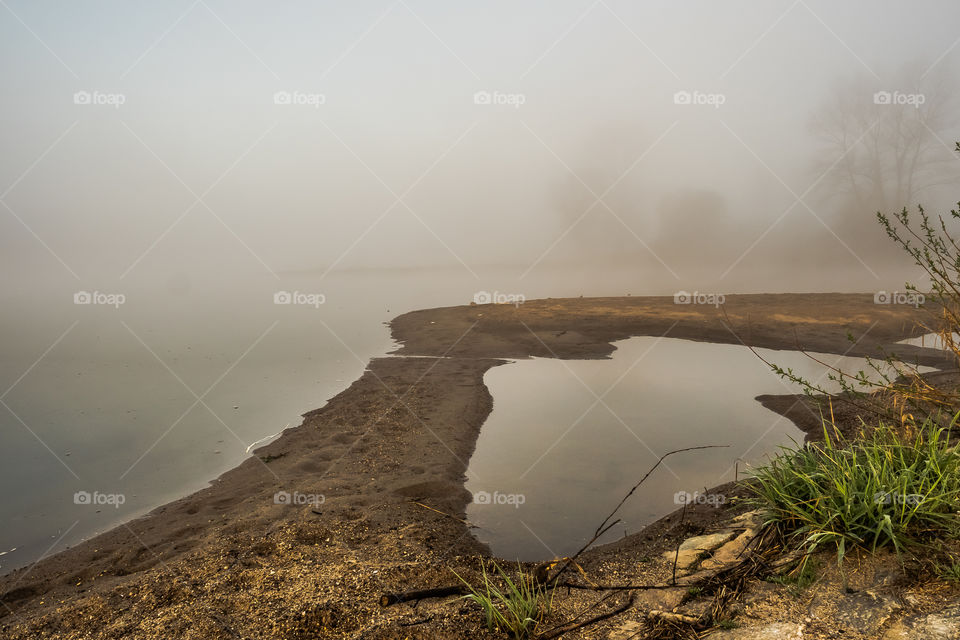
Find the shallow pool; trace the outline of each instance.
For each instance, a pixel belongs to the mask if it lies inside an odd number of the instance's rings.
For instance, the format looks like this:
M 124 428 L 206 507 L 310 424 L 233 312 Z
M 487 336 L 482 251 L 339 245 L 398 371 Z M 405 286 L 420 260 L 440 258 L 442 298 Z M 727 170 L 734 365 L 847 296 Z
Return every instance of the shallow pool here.
M 783 381 L 746 347 L 642 336 L 619 342 L 611 360 L 530 359 L 491 369 L 484 377 L 494 399 L 494 409 L 484 424 L 468 469 L 466 486 L 475 497 L 467 512 L 477 538 L 489 545 L 495 555 L 508 559 L 535 560 L 571 554 L 590 538 L 599 523 L 664 452 L 699 445 L 729 445 L 721 448 L 672 455 L 634 494 L 620 512 L 621 522 L 601 540 L 608 541 L 635 531 L 677 508 L 688 494 L 706 503 L 717 500 L 706 489 L 735 479 L 735 474 L 775 453 L 779 446 L 801 441 L 804 435 L 788 420 L 759 405 L 756 395 L 798 393 L 800 389 Z M 825 368 L 799 352 L 758 350 L 765 358 L 831 389 Z M 853 372 L 863 368 L 863 359 L 817 354 L 817 358 Z

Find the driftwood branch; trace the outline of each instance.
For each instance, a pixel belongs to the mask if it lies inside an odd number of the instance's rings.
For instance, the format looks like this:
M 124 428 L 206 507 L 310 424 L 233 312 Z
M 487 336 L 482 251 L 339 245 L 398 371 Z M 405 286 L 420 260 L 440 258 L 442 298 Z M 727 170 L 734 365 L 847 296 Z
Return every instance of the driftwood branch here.
M 425 599 L 445 597 L 455 595 L 463 595 L 467 592 L 465 586 L 461 585 L 450 586 L 421 590 L 417 590 L 398 593 L 385 593 L 380 598 L 380 607 L 386 607 L 403 602 L 418 601 Z
M 672 584 L 621 584 L 607 585 L 603 584 L 589 585 L 565 581 L 555 584 L 559 588 L 563 588 L 579 590 L 598 591 L 660 590 L 679 589 L 696 585 L 695 582 Z
M 704 626 L 704 622 L 702 618 L 688 615 L 656 610 L 652 610 L 647 613 L 648 619 L 662 621 L 675 624 L 687 625 L 696 628 Z
M 411 500 L 412 504 L 419 506 L 423 508 L 445 516 L 455 520 L 465 525 L 469 528 L 481 528 L 466 520 L 450 514 L 415 500 Z
M 619 519 L 611 521 L 624 504 L 645 481 L 663 462 L 668 456 L 688 451 L 727 447 L 730 445 L 705 445 L 679 449 L 668 452 L 660 457 L 657 461 L 646 473 L 627 493 L 608 516 L 598 526 L 592 538 L 573 555 L 566 559 L 566 561 L 548 581 L 554 583 L 575 560 L 598 540 L 602 535 L 619 522 Z
M 626 494 L 595 530 L 590 540 L 571 556 L 541 566 L 535 573 L 536 581 L 548 588 L 564 587 L 571 589 L 602 591 L 608 592 L 592 605 L 564 624 L 557 626 L 538 636 L 538 640 L 549 640 L 620 614 L 630 608 L 635 603 L 635 595 L 631 594 L 628 600 L 611 610 L 588 619 L 577 621 L 584 615 L 601 604 L 620 591 L 629 591 L 684 588 L 694 583 L 686 582 L 678 584 L 674 576 L 673 584 L 659 585 L 640 585 L 628 584 L 614 585 L 578 584 L 567 581 L 560 583 L 559 578 L 571 566 L 579 567 L 575 561 L 608 531 L 620 521 L 616 516 L 625 503 L 636 491 L 669 456 L 684 452 L 725 447 L 729 445 L 703 445 L 673 450 L 662 455 L 657 461 Z M 465 584 L 397 593 L 384 593 L 380 599 L 381 608 L 404 602 L 418 602 L 423 599 L 465 595 L 468 591 Z M 660 612 L 650 612 L 655 617 L 673 622 L 694 623 L 694 619 L 687 620 L 671 619 L 671 615 Z M 561 562 L 560 566 L 551 577 L 550 570 Z M 426 505 L 418 503 L 421 507 L 434 510 Z M 675 616 L 680 619 L 688 616 Z
M 612 610 L 580 622 L 575 622 L 576 618 L 562 625 L 553 628 L 541 635 L 537 636 L 538 640 L 552 640 L 572 631 L 618 615 L 633 606 L 635 600 L 635 596 L 631 596 L 626 602 Z M 598 604 L 603 601 L 609 596 L 605 596 L 595 604 Z

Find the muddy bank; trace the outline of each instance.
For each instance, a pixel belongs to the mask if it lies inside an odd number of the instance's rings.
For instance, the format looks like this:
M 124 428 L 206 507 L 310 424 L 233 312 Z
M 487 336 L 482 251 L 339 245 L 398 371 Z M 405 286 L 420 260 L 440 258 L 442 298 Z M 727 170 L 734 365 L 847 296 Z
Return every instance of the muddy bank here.
M 244 463 L 216 480 L 210 487 L 31 566 L 0 578 L 0 629 L 5 637 L 147 638 L 336 637 L 364 633 L 366 637 L 462 637 L 463 625 L 476 622 L 453 608 L 424 622 L 408 609 L 378 609 L 379 593 L 448 583 L 450 567 L 470 567 L 470 558 L 485 551 L 462 520 L 471 495 L 463 488 L 464 473 L 481 425 L 493 406 L 482 374 L 512 357 L 602 358 L 614 351 L 611 342 L 633 336 L 661 336 L 780 349 L 803 349 L 855 356 L 878 356 L 878 348 L 924 332 L 916 324 L 924 315 L 912 307 L 876 305 L 868 294 L 730 295 L 724 307 L 674 304 L 672 298 L 586 298 L 531 301 L 521 306 L 491 305 L 453 307 L 405 313 L 390 324 L 399 346 L 395 356 L 373 359 L 360 379 Z M 645 555 L 662 540 L 657 525 L 617 545 L 617 557 Z M 942 354 L 931 349 L 897 347 L 899 353 L 929 367 L 945 364 Z M 597 563 L 611 552 L 600 548 L 593 554 Z
M 925 333 L 916 323 L 927 318 L 926 312 L 906 306 L 875 305 L 870 294 L 760 294 L 727 296 L 724 306 L 675 304 L 672 297 L 581 298 L 535 300 L 516 307 L 512 305 L 461 306 L 410 312 L 391 322 L 394 337 L 404 345 L 396 353 L 402 355 L 444 355 L 452 357 L 524 358 L 528 357 L 593 358 L 608 356 L 615 350 L 612 342 L 634 336 L 661 336 L 705 342 L 740 344 L 785 351 L 802 346 L 807 350 L 856 356 L 879 356 L 878 346 L 890 347 L 894 342 Z M 895 351 L 906 360 L 937 368 L 946 363 L 943 354 L 933 349 L 898 344 Z M 848 331 L 858 340 L 853 344 L 847 338 Z

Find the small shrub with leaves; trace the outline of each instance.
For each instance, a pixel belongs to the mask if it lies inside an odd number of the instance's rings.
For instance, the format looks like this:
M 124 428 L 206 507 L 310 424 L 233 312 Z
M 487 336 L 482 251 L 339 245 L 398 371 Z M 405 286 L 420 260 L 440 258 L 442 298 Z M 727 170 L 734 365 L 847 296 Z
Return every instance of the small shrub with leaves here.
M 926 313 L 918 325 L 924 332 L 934 334 L 955 369 L 960 363 L 960 240 L 957 229 L 960 218 L 960 201 L 948 216 L 931 217 L 920 205 L 914 214 L 906 208 L 891 216 L 877 211 L 877 220 L 893 243 L 909 255 L 927 281 L 922 288 L 910 283 L 905 283 L 905 289 L 915 295 Z M 907 362 L 893 353 L 883 352 L 876 358 L 867 358 L 867 371 L 845 371 L 811 357 L 828 369 L 828 379 L 837 384 L 849 403 L 861 410 L 862 417 L 902 423 L 911 418 L 948 420 L 960 407 L 960 388 L 931 384 L 915 364 Z M 824 387 L 774 363 L 766 362 L 778 375 L 800 385 L 809 396 L 831 395 Z M 855 344 L 858 338 L 848 333 L 848 339 Z M 960 141 L 955 147 L 960 153 Z

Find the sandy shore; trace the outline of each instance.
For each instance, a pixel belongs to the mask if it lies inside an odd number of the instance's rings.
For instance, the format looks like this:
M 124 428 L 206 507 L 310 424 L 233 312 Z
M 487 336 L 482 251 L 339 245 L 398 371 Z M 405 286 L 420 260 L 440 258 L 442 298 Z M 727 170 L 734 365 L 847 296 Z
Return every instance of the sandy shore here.
M 875 305 L 869 294 L 729 295 L 724 307 L 674 304 L 672 298 L 594 298 L 537 300 L 521 305 L 475 305 L 410 312 L 393 320 L 390 329 L 401 346 L 393 356 L 373 359 L 362 377 L 293 429 L 205 489 L 65 551 L 0 578 L 0 633 L 7 638 L 178 638 L 439 637 L 463 637 L 463 624 L 477 622 L 454 605 L 445 610 L 376 607 L 380 593 L 450 583 L 449 567 L 467 567 L 484 549 L 461 520 L 471 497 L 463 485 L 465 468 L 493 401 L 483 382 L 484 372 L 514 357 L 603 358 L 615 350 L 611 342 L 633 336 L 661 336 L 780 349 L 797 348 L 856 356 L 878 356 L 878 348 L 921 333 L 922 312 L 907 306 Z M 658 543 L 662 523 L 615 545 L 617 554 L 645 555 Z M 929 366 L 945 364 L 942 355 L 931 349 L 897 346 L 897 354 Z M 276 504 L 277 492 L 298 496 L 324 496 L 321 504 Z M 594 551 L 594 561 L 610 557 L 610 548 Z M 852 345 L 846 337 L 848 331 L 859 339 Z

